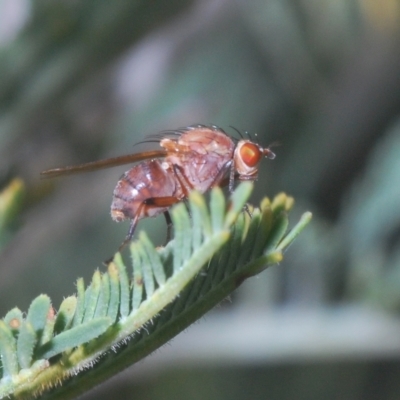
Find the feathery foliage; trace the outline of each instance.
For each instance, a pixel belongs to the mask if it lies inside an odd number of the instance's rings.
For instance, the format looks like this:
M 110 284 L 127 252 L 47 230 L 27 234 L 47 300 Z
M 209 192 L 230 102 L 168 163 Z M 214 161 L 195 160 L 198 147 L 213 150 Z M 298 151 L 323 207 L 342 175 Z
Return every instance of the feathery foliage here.
M 220 188 L 211 190 L 209 209 L 200 193 L 192 192 L 189 199 L 189 211 L 183 203 L 172 208 L 175 237 L 165 248 L 155 248 L 143 231 L 130 247 L 132 272 L 128 272 L 127 264 L 118 252 L 105 273 L 95 271 L 91 283 L 86 288 L 82 279 L 77 281 L 77 294 L 64 300 L 56 313 L 48 296 L 40 295 L 32 303 L 26 316 L 17 308 L 10 311 L 0 322 L 0 397 L 31 398 L 41 395 L 51 398 L 73 398 L 147 355 L 165 343 L 225 298 L 248 277 L 260 272 L 270 265 L 281 261 L 283 252 L 310 220 L 312 214 L 306 213 L 292 231 L 285 235 L 288 225 L 288 212 L 293 204 L 293 199 L 281 193 L 271 202 L 264 198 L 259 209 L 250 207 L 251 217 L 242 210 L 251 193 L 252 184 L 248 182 L 240 184 L 227 203 Z

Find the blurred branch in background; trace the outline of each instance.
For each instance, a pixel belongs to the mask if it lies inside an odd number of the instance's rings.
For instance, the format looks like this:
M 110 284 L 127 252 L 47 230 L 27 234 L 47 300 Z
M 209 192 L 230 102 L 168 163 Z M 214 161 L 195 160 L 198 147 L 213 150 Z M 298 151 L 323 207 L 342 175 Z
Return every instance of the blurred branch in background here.
M 243 286 L 227 308 L 260 311 L 260 318 L 265 318 L 265 309 L 282 310 L 279 306 L 304 308 L 324 313 L 327 307 L 365 305 L 398 320 L 400 284 L 400 208 L 398 151 L 400 94 L 400 2 L 396 0 L 257 0 L 245 1 L 211 0 L 159 2 L 130 1 L 0 1 L 1 15 L 12 2 L 15 12 L 15 27 L 6 31 L 0 22 L 0 180 L 4 186 L 17 174 L 27 183 L 27 198 L 21 227 L 0 257 L 0 302 L 2 314 L 15 305 L 25 309 L 33 297 L 44 290 L 57 302 L 79 274 L 88 277 L 93 273 L 82 269 L 84 265 L 97 266 L 112 253 L 126 233 L 126 226 L 114 225 L 107 214 L 113 188 L 123 168 L 50 182 L 39 182 L 38 173 L 43 169 L 131 152 L 133 144 L 149 134 L 194 123 L 211 123 L 253 133 L 263 146 L 278 140 L 277 158 L 260 172 L 255 198 L 283 191 L 295 196 L 302 206 L 315 212 L 317 218 L 287 255 L 285 263 Z M 308 369 L 300 360 L 291 370 L 263 369 L 258 381 L 253 381 L 257 375 L 231 370 L 227 382 L 240 382 L 240 377 L 247 376 L 243 386 L 260 389 L 252 398 L 299 398 L 301 392 L 309 399 L 336 398 L 344 393 L 351 399 L 398 398 L 400 391 L 396 375 L 399 365 L 397 355 L 392 364 L 379 364 L 379 354 L 370 355 L 352 371 L 350 350 L 348 362 L 339 365 L 326 361 L 325 368 Z M 244 398 L 210 372 L 200 384 L 186 370 L 172 378 L 183 386 L 190 381 L 191 389 L 181 395 L 197 392 L 205 398 Z M 162 221 L 153 220 L 140 225 L 156 243 L 162 243 L 166 231 Z M 174 399 L 179 390 L 166 391 L 162 377 L 151 377 Z M 261 383 L 267 372 L 277 378 L 264 387 Z M 324 391 L 322 383 L 332 380 L 337 384 Z M 115 244 L 109 242 L 110 232 L 115 239 Z M 384 335 L 378 339 L 384 348 Z M 274 346 L 272 338 L 265 346 Z M 66 268 L 76 264 L 76 271 Z M 293 380 L 292 390 L 286 383 Z M 145 386 L 134 386 L 146 392 Z M 376 377 L 382 382 L 375 387 Z

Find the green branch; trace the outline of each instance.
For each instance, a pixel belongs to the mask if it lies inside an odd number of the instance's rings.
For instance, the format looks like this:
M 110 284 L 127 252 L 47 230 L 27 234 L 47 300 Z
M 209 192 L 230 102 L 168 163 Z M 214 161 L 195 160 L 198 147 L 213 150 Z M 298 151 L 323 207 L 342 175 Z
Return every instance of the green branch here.
M 252 190 L 252 184 L 247 182 L 239 185 L 227 204 L 220 188 L 212 189 L 208 208 L 203 197 L 194 191 L 189 198 L 189 212 L 183 203 L 173 208 L 174 238 L 166 247 L 156 249 L 143 231 L 130 247 L 132 272 L 127 273 L 127 264 L 118 252 L 105 273 L 95 272 L 91 283 L 85 288 L 82 278 L 77 282 L 77 295 L 65 298 L 56 314 L 48 297 L 42 294 L 33 301 L 25 318 L 19 309 L 13 309 L 0 322 L 0 398 L 29 399 L 41 395 L 49 399 L 70 399 L 84 392 L 149 354 L 172 338 L 225 298 L 247 278 L 282 260 L 284 251 L 311 219 L 311 213 L 305 213 L 299 223 L 287 235 L 288 219 L 287 214 L 294 201 L 283 194 L 279 195 L 271 202 L 265 198 L 259 209 L 250 207 L 251 217 L 243 210 Z

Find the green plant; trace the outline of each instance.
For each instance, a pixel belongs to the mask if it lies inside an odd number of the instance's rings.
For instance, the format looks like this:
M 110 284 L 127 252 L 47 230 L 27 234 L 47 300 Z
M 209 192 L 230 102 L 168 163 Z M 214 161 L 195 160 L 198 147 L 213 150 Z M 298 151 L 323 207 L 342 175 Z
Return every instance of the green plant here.
M 33 398 L 41 394 L 48 398 L 73 398 L 144 357 L 165 343 L 225 298 L 247 278 L 280 261 L 283 257 L 283 252 L 310 220 L 311 214 L 305 213 L 299 223 L 287 234 L 288 220 L 287 214 L 293 204 L 293 199 L 281 193 L 271 202 L 265 198 L 259 208 L 248 207 L 252 215 L 242 211 L 252 191 L 252 183 L 246 182 L 238 186 L 227 204 L 220 188 L 213 188 L 208 209 L 203 196 L 195 192 L 190 194 L 188 205 L 180 204 L 172 209 L 175 237 L 166 247 L 156 249 L 143 231 L 130 247 L 133 271 L 130 280 L 121 254 L 117 253 L 105 273 L 95 271 L 92 282 L 85 288 L 82 278 L 77 281 L 77 295 L 65 298 L 56 314 L 47 295 L 41 295 L 33 301 L 25 318 L 19 308 L 12 309 L 0 322 L 0 350 L 1 354 L 0 377 L 0 397 Z

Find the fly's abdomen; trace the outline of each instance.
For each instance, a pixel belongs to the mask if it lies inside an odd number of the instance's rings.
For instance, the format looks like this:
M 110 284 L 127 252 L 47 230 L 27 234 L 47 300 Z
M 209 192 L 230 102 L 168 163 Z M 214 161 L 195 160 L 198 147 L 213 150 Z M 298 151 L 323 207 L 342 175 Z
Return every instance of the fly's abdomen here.
M 150 160 L 141 163 L 135 166 L 123 174 L 114 190 L 113 199 L 111 206 L 111 215 L 114 220 L 119 222 L 128 219 L 150 217 L 155 216 L 167 210 L 169 207 L 160 207 L 153 204 L 154 199 L 166 197 L 181 197 L 179 182 L 176 179 L 175 174 L 171 174 L 168 164 L 164 163 L 159 160 Z

